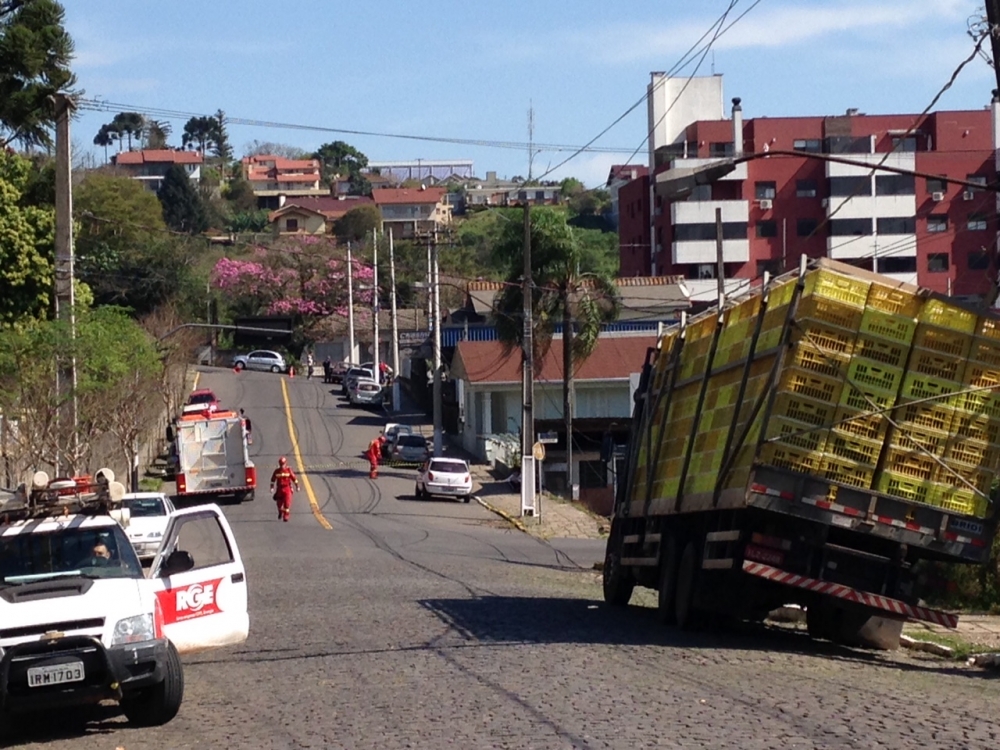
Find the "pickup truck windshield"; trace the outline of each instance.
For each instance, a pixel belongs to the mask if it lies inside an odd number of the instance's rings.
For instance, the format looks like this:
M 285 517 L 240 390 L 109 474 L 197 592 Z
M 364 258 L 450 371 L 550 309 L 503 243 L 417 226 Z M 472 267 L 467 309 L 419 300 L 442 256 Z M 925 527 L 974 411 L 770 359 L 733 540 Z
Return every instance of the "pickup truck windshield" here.
M 50 532 L 12 534 L 0 536 L 0 586 L 57 576 L 76 575 L 97 578 L 143 578 L 143 571 L 132 547 L 119 526 L 105 526 L 101 527 L 72 527 Z

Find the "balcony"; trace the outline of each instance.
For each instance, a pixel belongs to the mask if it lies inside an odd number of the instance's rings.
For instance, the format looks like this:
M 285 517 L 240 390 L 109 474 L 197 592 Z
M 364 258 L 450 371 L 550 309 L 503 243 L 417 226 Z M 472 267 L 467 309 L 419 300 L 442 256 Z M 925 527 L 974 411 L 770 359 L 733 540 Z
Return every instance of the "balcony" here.
M 894 235 L 872 235 L 858 236 L 832 236 L 827 238 L 827 253 L 829 258 L 837 259 L 875 258 L 882 254 L 888 254 L 894 257 L 911 257 L 916 255 L 916 234 Z
M 826 199 L 826 212 L 828 216 L 836 210 L 836 218 L 845 219 L 878 218 L 916 216 L 916 195 L 909 195 L 882 195 L 833 196 Z
M 747 223 L 749 219 L 749 202 L 744 200 L 734 201 L 714 200 L 712 201 L 689 201 L 675 202 L 671 204 L 671 224 L 675 226 L 679 224 L 714 224 L 716 207 L 722 209 L 722 223 L 742 222 Z
M 672 160 L 670 169 L 664 171 L 657 175 L 657 181 L 660 181 L 661 174 L 664 180 L 671 178 L 671 172 L 675 169 L 700 169 L 724 161 L 724 159 L 714 158 L 677 158 Z M 745 181 L 748 175 L 746 161 L 736 165 L 733 171 L 726 175 L 719 178 L 720 181 L 731 180 Z

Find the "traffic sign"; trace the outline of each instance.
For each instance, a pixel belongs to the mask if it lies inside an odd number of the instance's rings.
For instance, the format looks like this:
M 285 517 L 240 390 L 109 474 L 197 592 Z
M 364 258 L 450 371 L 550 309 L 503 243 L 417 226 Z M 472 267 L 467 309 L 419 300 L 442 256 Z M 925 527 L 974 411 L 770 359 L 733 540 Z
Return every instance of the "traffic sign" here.
M 544 444 L 554 444 L 558 443 L 558 433 L 554 432 L 547 432 L 543 433 L 538 433 L 538 442 Z
M 534 458 L 538 461 L 545 461 L 546 452 L 544 444 L 540 442 L 536 442 L 533 447 L 533 454 Z

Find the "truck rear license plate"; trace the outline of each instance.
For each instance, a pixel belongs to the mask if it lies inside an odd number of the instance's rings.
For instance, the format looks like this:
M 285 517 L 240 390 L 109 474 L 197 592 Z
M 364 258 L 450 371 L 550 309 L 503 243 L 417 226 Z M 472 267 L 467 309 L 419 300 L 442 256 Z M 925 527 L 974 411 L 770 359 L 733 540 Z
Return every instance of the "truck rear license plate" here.
M 62 664 L 29 668 L 27 672 L 28 683 L 29 687 L 38 687 L 83 681 L 85 677 L 84 664 L 80 661 L 75 661 Z

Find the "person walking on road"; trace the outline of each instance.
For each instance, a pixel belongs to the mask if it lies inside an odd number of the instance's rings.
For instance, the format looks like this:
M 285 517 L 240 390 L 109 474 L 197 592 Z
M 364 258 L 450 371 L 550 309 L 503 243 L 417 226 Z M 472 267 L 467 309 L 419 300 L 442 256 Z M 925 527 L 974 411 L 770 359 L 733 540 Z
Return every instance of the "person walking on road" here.
M 311 379 L 313 372 L 314 358 L 311 351 L 306 354 L 306 360 L 307 380 Z
M 293 490 L 298 491 L 300 487 L 296 476 L 287 463 L 287 459 L 282 456 L 279 460 L 279 465 L 272 475 L 270 483 L 270 488 L 278 509 L 278 518 L 288 523 L 289 519 Z
M 384 435 L 379 435 L 371 441 L 365 454 L 369 461 L 370 465 L 370 479 L 376 479 L 378 475 L 378 467 L 382 451 L 382 447 L 386 439 Z
M 250 419 L 246 416 L 243 408 L 240 408 L 239 413 L 244 425 L 245 432 L 247 437 L 247 444 L 252 446 L 252 424 Z

